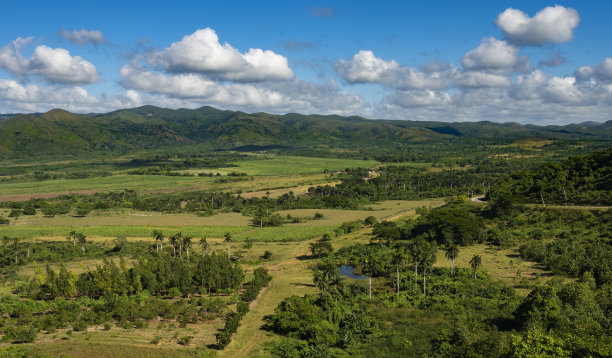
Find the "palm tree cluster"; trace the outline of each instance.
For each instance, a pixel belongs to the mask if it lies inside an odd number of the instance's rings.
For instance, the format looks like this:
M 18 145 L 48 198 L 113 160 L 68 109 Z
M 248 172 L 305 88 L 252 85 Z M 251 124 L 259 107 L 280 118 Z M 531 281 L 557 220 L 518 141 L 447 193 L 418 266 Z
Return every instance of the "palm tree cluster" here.
M 87 243 L 86 237 L 84 234 L 80 233 L 75 230 L 71 230 L 69 234 L 66 238 L 68 241 L 72 241 L 75 247 L 78 243 L 79 244 L 83 253 L 85 253 L 85 246 Z
M 183 251 L 185 251 L 188 261 L 190 257 L 190 249 L 193 243 L 193 238 L 190 236 L 184 236 L 181 231 L 168 237 L 168 243 L 172 246 L 173 252 L 173 256 L 177 257 L 177 248 L 178 250 L 178 256 L 183 259 Z M 151 235 L 155 242 L 157 252 L 163 252 L 163 242 L 165 238 L 164 233 L 158 230 L 154 230 Z M 206 237 L 202 237 L 199 241 L 199 245 L 204 253 L 207 253 L 209 246 L 207 242 Z

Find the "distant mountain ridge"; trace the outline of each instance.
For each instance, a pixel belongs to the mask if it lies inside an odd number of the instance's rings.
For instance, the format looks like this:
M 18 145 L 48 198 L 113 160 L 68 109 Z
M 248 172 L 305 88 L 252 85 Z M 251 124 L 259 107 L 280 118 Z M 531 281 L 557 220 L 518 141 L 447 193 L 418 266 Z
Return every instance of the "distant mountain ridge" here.
M 516 123 L 411 121 L 391 120 L 373 120 L 355 116 L 345 117 L 334 115 L 305 115 L 294 113 L 279 115 L 221 110 L 206 106 L 196 109 L 169 109 L 152 106 L 143 106 L 130 109 L 124 109 L 102 114 L 76 114 L 60 109 L 54 109 L 46 113 L 7 115 L 0 117 L 0 156 L 12 157 L 122 151 L 142 149 L 159 149 L 190 145 L 200 145 L 212 149 L 229 149 L 248 146 L 271 148 L 304 148 L 321 145 L 333 148 L 378 147 L 397 147 L 408 143 L 437 142 L 445 140 L 508 140 L 526 138 L 612 140 L 612 121 L 601 123 L 587 122 L 562 126 L 523 125 Z

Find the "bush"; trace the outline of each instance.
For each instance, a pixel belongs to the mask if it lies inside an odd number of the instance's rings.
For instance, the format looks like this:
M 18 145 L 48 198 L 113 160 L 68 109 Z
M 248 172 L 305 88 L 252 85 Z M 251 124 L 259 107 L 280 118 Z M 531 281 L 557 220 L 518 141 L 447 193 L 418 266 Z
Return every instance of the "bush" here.
M 182 336 L 184 337 L 180 337 L 177 342 L 181 345 L 189 345 L 193 337 L 191 336 Z
M 179 289 L 175 287 L 173 287 L 168 290 L 167 296 L 172 298 L 175 297 L 181 296 L 181 293 Z
M 1 216 L 0 217 L 0 225 L 8 225 L 10 222 L 10 220 Z
M 155 336 L 150 342 L 152 344 L 156 345 L 160 343 L 162 339 L 162 337 L 158 335 L 159 336 Z

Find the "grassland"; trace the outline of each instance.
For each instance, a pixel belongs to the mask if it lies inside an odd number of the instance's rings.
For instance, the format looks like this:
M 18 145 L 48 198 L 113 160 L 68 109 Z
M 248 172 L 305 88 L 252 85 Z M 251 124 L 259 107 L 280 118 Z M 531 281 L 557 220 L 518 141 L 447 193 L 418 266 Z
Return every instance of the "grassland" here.
M 111 176 L 86 178 L 82 179 L 58 179 L 41 181 L 9 182 L 0 184 L 0 201 L 15 201 L 26 200 L 33 197 L 51 197 L 71 193 L 87 193 L 132 190 L 143 193 L 207 190 L 253 192 L 266 192 L 270 190 L 290 188 L 295 187 L 295 192 L 303 192 L 307 187 L 323 183 L 330 179 L 322 173 L 326 170 L 337 171 L 345 168 L 362 167 L 367 168 L 375 166 L 379 162 L 366 160 L 281 156 L 265 155 L 267 156 L 254 156 L 248 160 L 232 162 L 233 167 L 213 169 L 194 169 L 182 171 L 193 175 L 187 176 L 140 175 L 125 175 L 125 170 L 113 171 Z M 250 181 L 222 182 L 218 176 L 196 176 L 197 173 L 227 174 L 231 172 L 242 172 L 252 176 Z

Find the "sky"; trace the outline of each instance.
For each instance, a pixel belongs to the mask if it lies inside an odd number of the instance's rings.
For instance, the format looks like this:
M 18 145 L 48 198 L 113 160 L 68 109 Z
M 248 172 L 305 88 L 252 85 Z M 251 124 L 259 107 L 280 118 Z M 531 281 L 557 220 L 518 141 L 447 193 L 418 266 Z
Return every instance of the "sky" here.
M 103 112 L 146 105 L 173 108 L 195 108 L 208 105 L 218 108 L 251 112 L 355 115 L 377 119 L 516 122 L 547 125 L 612 120 L 612 20 L 612 1 L 397 1 L 181 1 L 22 1 L 2 1 L 0 28 L 0 113 L 31 113 L 60 108 L 78 113 Z

